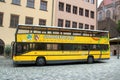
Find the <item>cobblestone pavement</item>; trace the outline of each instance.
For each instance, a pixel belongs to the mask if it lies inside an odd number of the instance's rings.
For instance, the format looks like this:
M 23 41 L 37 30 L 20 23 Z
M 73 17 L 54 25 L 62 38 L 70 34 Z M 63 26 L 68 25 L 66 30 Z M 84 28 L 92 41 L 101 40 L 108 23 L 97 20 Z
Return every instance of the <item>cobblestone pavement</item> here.
M 33 65 L 23 65 L 19 67 L 13 67 L 12 62 L 12 60 L 3 58 L 4 57 L 0 57 L 0 80 L 120 80 L 120 59 L 117 59 L 117 57 L 112 56 L 110 60 L 106 60 L 99 62 L 97 62 L 93 64 L 81 63 L 70 64 L 64 65 L 66 64 L 56 65 L 48 65 L 40 67 Z

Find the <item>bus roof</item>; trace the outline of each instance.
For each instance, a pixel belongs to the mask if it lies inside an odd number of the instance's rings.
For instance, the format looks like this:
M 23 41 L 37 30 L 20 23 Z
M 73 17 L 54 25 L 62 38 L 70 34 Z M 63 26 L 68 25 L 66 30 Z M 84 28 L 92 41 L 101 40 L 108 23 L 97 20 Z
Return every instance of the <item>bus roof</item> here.
M 96 30 L 88 30 L 84 29 L 72 28 L 63 27 L 51 26 L 39 25 L 35 25 L 23 24 L 19 24 L 17 28 L 17 29 L 28 30 L 43 30 L 43 31 L 47 30 L 50 31 L 48 30 L 53 31 L 59 31 L 63 32 L 61 31 L 66 32 L 80 32 L 93 33 L 102 33 L 100 32 L 106 33 L 104 32 L 108 33 L 110 31 Z

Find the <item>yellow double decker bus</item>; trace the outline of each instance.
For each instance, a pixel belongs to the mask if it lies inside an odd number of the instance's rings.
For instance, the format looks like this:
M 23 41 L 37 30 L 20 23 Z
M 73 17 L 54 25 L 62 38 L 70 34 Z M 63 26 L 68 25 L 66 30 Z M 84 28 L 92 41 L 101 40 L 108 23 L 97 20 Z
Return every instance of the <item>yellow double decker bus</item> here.
M 30 63 L 32 62 L 37 64 L 38 65 L 44 65 L 48 63 L 55 62 L 72 62 L 83 61 L 87 61 L 88 63 L 92 63 L 96 60 L 100 60 L 109 59 L 110 57 L 109 38 L 109 33 L 108 31 L 92 30 L 87 30 L 72 28 L 67 28 L 44 26 L 36 25 L 38 26 L 30 25 L 18 25 L 15 35 L 15 41 L 13 45 L 13 63 L 15 64 L 26 63 Z

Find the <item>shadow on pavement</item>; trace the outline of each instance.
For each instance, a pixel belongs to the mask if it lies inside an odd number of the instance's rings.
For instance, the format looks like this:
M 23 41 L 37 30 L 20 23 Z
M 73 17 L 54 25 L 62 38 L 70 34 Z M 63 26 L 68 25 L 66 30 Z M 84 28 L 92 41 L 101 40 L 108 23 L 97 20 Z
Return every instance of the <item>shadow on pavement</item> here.
M 89 64 L 86 62 L 73 62 L 69 63 L 71 62 L 67 63 L 51 63 L 47 64 L 44 66 L 38 66 L 35 64 L 20 64 L 15 66 L 13 65 L 15 67 L 40 67 L 53 66 L 63 66 L 76 65 L 88 65 L 101 64 L 108 63 L 104 61 L 94 61 L 94 63 L 90 64 Z

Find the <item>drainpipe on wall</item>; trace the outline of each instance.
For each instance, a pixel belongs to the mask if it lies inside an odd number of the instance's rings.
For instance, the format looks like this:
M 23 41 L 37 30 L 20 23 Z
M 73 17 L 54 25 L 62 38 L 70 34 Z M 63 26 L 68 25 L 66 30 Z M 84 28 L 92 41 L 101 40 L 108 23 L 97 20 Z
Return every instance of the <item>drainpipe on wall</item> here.
M 51 21 L 51 26 L 53 26 L 53 19 L 54 15 L 53 17 L 54 13 L 54 0 L 52 2 L 52 10 Z
M 98 30 L 98 19 L 97 21 L 98 17 L 97 14 L 98 10 L 97 6 L 98 4 L 98 0 L 96 0 L 96 30 Z

